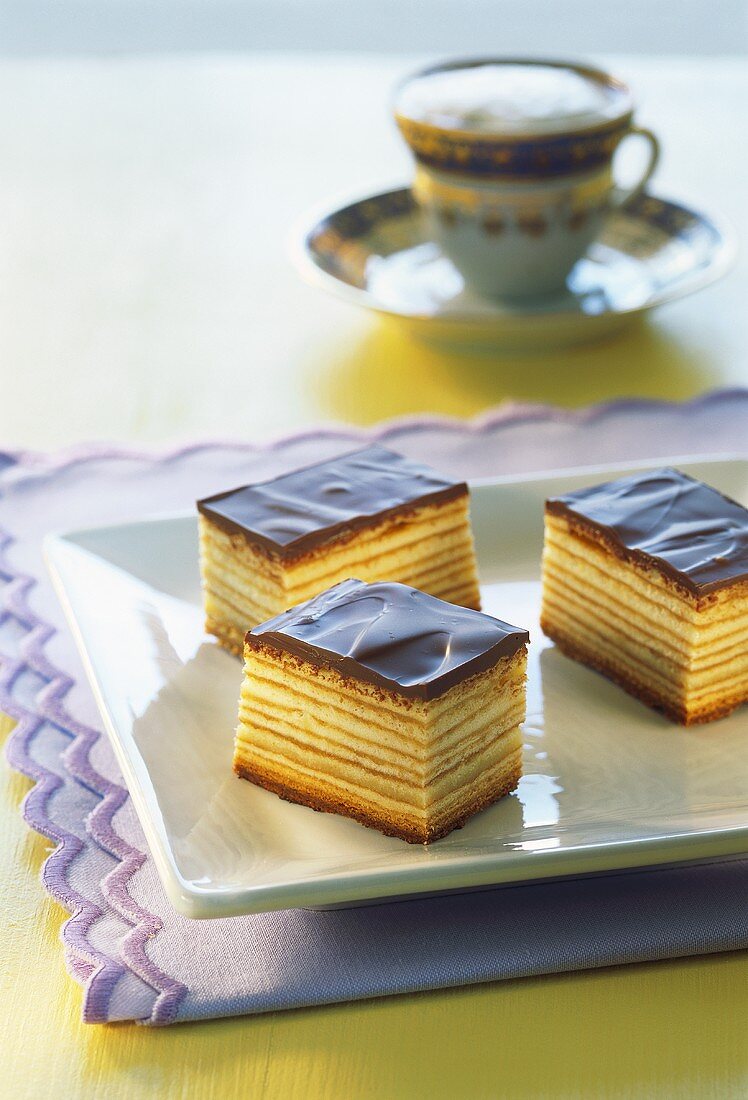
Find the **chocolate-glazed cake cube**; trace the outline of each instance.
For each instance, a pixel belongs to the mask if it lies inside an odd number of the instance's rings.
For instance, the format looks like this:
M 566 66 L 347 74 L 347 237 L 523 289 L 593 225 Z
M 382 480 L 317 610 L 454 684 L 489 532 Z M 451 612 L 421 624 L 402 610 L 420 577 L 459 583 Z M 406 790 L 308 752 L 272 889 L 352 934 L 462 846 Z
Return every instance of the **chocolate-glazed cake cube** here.
M 480 599 L 466 483 L 441 476 L 429 468 L 377 445 L 260 483 L 227 491 L 198 502 L 202 576 L 207 628 L 228 649 L 241 654 L 246 630 L 348 577 L 357 576 L 366 581 L 392 580 L 409 584 L 454 603 L 479 609 Z
M 748 512 L 742 505 L 679 471 L 667 468 L 650 473 L 635 475 L 554 498 L 546 502 L 542 628 L 567 655 L 601 672 L 639 698 L 685 726 L 720 718 L 748 700 Z
M 485 614 L 450 604 L 405 585 L 348 580 L 250 631 L 246 636 L 244 676 L 233 766 L 237 774 L 286 798 L 318 810 L 338 813 L 410 842 L 427 842 L 445 835 L 478 811 L 515 788 L 521 775 L 527 632 Z

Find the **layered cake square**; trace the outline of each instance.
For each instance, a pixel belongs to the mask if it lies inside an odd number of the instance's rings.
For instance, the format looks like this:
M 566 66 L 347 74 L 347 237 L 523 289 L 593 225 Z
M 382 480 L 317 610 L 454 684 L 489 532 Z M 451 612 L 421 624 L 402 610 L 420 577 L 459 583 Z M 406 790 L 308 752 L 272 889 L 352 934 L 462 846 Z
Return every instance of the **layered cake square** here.
M 413 843 L 434 841 L 464 823 L 466 819 L 515 788 L 523 771 L 520 725 L 524 718 L 527 632 L 480 612 L 452 605 L 406 585 L 348 580 L 248 632 L 246 639 L 244 673 L 234 759 L 234 772 L 284 798 L 323 811 L 344 815 L 383 832 Z
M 373 446 L 257 484 L 245 486 L 199 501 L 200 555 L 207 629 L 229 650 L 241 655 L 245 631 L 350 576 L 368 581 L 392 580 L 408 584 L 456 604 L 479 609 L 480 599 L 466 483 L 445 478 L 427 467 L 379 446 Z
M 624 478 L 550 499 L 546 504 L 541 628 L 569 656 L 601 672 L 634 695 L 683 725 L 707 722 L 729 713 L 748 699 L 748 510 L 718 491 L 672 468 Z

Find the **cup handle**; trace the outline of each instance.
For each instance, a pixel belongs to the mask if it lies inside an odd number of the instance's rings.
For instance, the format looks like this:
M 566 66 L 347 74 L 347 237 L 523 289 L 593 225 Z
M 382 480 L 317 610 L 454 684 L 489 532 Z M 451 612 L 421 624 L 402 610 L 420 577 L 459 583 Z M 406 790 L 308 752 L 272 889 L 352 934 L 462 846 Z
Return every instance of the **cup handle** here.
M 642 137 L 648 142 L 650 149 L 649 158 L 641 177 L 636 184 L 628 188 L 616 187 L 613 192 L 612 201 L 614 206 L 619 207 L 624 205 L 640 196 L 656 168 L 660 157 L 660 145 L 658 139 L 652 131 L 646 128 L 636 126 L 632 126 L 622 138 L 621 142 L 632 136 Z

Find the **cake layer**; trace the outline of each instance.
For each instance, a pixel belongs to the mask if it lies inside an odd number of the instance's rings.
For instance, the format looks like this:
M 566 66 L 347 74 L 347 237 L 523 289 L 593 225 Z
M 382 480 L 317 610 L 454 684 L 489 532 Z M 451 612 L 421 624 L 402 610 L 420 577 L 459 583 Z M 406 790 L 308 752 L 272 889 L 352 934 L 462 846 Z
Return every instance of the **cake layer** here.
M 286 571 L 292 588 L 314 583 L 318 592 L 331 584 L 331 576 L 339 570 L 333 562 L 333 554 L 338 553 L 350 563 L 361 568 L 370 568 L 380 554 L 385 553 L 411 560 L 420 560 L 425 568 L 430 562 L 424 554 L 424 541 L 434 537 L 444 540 L 446 553 L 442 553 L 442 546 L 434 547 L 443 559 L 466 552 L 471 557 L 474 552 L 469 520 L 469 501 L 465 495 L 454 500 L 413 507 L 402 513 L 383 519 L 349 534 L 345 539 L 334 540 L 287 564 Z
M 547 590 L 543 622 L 550 626 L 556 624 L 572 636 L 587 637 L 590 644 L 602 648 L 609 648 L 619 662 L 627 662 L 662 691 L 689 696 L 695 699 L 705 693 L 732 689 L 748 676 L 748 664 L 742 655 L 717 665 L 706 673 L 693 674 L 687 666 L 675 665 L 662 655 L 647 637 L 644 626 L 631 623 L 629 629 L 635 625 L 640 641 L 635 641 L 627 634 L 616 628 L 604 617 L 594 618 L 588 605 L 571 606 L 561 587 L 555 591 L 549 580 Z
M 277 709 L 270 713 L 252 709 L 244 712 L 241 720 L 245 727 L 251 725 L 251 737 L 242 726 L 237 740 L 235 760 L 246 763 L 261 761 L 291 771 L 322 775 L 342 786 L 353 786 L 371 799 L 379 797 L 391 804 L 397 803 L 424 816 L 430 816 L 442 800 L 450 798 L 468 784 L 479 783 L 486 765 L 502 758 L 508 749 L 508 735 L 518 730 L 522 714 L 516 712 L 503 728 L 488 723 L 480 730 L 475 731 L 470 743 L 460 750 L 432 782 L 425 795 L 420 763 L 368 751 L 360 746 L 359 730 L 325 725 L 310 749 L 309 740 L 288 715 Z M 416 773 L 421 777 L 421 782 L 414 782 Z M 355 744 L 358 748 L 355 753 L 350 746 Z
M 569 655 L 599 670 L 643 700 L 664 710 L 668 715 L 685 724 L 708 721 L 735 708 L 748 698 L 748 597 L 744 580 L 705 595 L 697 595 L 644 560 L 620 557 L 586 528 L 580 528 L 575 517 L 547 514 L 543 566 L 543 604 L 541 624 L 545 632 Z
M 548 500 L 545 513 L 565 516 L 606 542 L 612 554 L 637 564 L 656 568 L 664 576 L 695 595 L 701 596 L 748 578 L 748 512 L 743 506 L 712 488 L 674 469 L 664 468 L 580 490 Z
M 696 629 L 707 631 L 714 624 L 722 624 L 726 607 L 738 614 L 748 613 L 748 582 L 741 579 L 717 591 L 698 596 L 680 586 L 677 581 L 668 578 L 646 561 L 632 563 L 613 554 L 604 540 L 597 538 L 593 530 L 580 527 L 573 518 L 565 518 L 546 513 L 544 559 L 555 548 L 563 548 L 577 559 L 599 569 L 607 576 L 613 576 L 628 587 L 630 599 L 645 601 L 660 613 L 671 612 L 673 616 L 693 625 Z
M 544 583 L 548 601 L 555 592 L 556 602 L 587 619 L 596 618 L 605 622 L 610 633 L 624 649 L 648 649 L 659 663 L 688 675 L 690 683 L 695 690 L 717 678 L 736 661 L 743 662 L 748 673 L 748 603 L 740 585 L 733 601 L 724 589 L 709 607 L 700 609 L 687 594 L 672 589 L 667 607 L 662 601 L 659 581 L 655 584 L 647 571 L 611 556 L 576 533 L 565 530 L 557 522 L 549 524 L 544 555 Z M 709 619 L 708 625 L 701 625 L 702 619 Z
M 497 763 L 486 759 L 481 762 L 480 775 L 473 778 L 469 785 L 460 786 L 431 808 L 429 824 L 430 834 L 428 838 L 432 840 L 445 835 L 463 824 L 476 813 L 486 808 L 516 788 L 522 776 L 522 733 L 516 728 L 506 735 L 505 753 Z
M 324 776 L 310 779 L 295 773 L 285 777 L 275 769 L 268 770 L 257 764 L 235 763 L 236 774 L 276 794 L 285 800 L 302 804 L 318 811 L 343 815 L 388 835 L 413 843 L 429 843 L 437 840 L 463 825 L 472 816 L 515 789 L 522 775 L 521 747 L 486 774 L 483 784 L 472 791 L 465 792 L 465 797 L 446 809 L 442 816 L 426 824 L 419 818 L 406 811 L 395 809 L 386 810 L 379 806 L 370 804 L 364 796 L 350 796 L 325 780 Z
M 354 575 L 368 581 L 397 580 L 456 604 L 479 608 L 480 598 L 466 496 L 444 503 L 424 506 L 406 517 L 390 518 L 370 528 L 361 529 L 341 545 L 333 543 L 285 566 L 201 516 L 201 567 L 207 620 L 226 634 L 232 626 L 241 637 L 247 629 L 307 599 L 336 582 Z
M 452 689 L 430 716 L 430 738 L 426 757 L 425 776 L 428 793 L 427 802 L 434 805 L 451 790 L 480 779 L 482 769 L 494 751 L 494 745 L 510 731 L 516 731 L 525 718 L 526 653 L 524 650 L 502 660 L 484 675 L 477 676 Z
M 688 687 L 689 692 L 696 693 L 748 673 L 748 655 L 745 636 L 740 632 L 741 640 L 713 654 L 710 646 L 697 658 L 691 658 L 688 653 L 663 644 L 657 632 L 652 630 L 650 621 L 620 614 L 620 605 L 605 602 L 598 591 L 588 591 L 584 597 L 570 590 L 567 577 L 549 573 L 545 581 L 545 617 L 566 618 L 581 629 L 586 624 L 597 625 L 599 631 L 615 645 L 619 653 L 637 655 L 643 663 L 652 665 L 654 676 L 659 668 L 667 680 L 683 681 Z
M 373 683 L 343 675 L 337 669 L 311 664 L 291 653 L 276 652 L 272 647 L 248 645 L 234 760 L 235 771 L 286 798 L 332 812 L 343 813 L 391 835 L 422 842 L 441 836 L 481 807 L 513 788 L 520 777 L 522 741 L 518 726 L 524 717 L 524 682 L 526 659 L 524 647 L 433 699 L 404 696 Z
M 744 617 L 725 608 L 721 622 L 703 629 L 680 618 L 659 613 L 646 605 L 648 601 L 631 598 L 633 591 L 640 597 L 641 591 L 611 575 L 606 577 L 602 569 L 594 570 L 573 560 L 574 555 L 555 551 L 546 557 L 545 578 L 549 587 L 556 586 L 560 598 L 568 601 L 571 606 L 589 603 L 598 614 L 605 614 L 628 635 L 634 622 L 645 622 L 648 636 L 659 652 L 676 664 L 686 665 L 693 671 L 704 670 L 740 654 L 748 641 L 748 624 Z
M 441 799 L 430 804 L 428 813 L 413 804 L 409 797 L 398 797 L 399 790 L 396 784 L 389 793 L 373 791 L 368 773 L 356 773 L 360 781 L 331 774 L 326 761 L 297 763 L 263 753 L 237 753 L 234 760 L 235 773 L 279 794 L 283 797 L 328 812 L 342 813 L 383 832 L 413 842 L 426 842 L 444 835 L 479 810 L 513 789 L 521 778 L 522 756 L 522 737 L 517 727 L 506 733 L 501 754 L 483 752 L 479 772 L 467 783 L 446 792 Z
M 639 700 L 661 711 L 672 720 L 686 726 L 711 722 L 729 714 L 748 700 L 745 690 L 730 694 L 720 692 L 701 699 L 694 704 L 687 698 L 666 694 L 658 689 L 651 679 L 633 671 L 609 652 L 604 652 L 599 645 L 590 645 L 579 639 L 576 634 L 570 635 L 553 622 L 545 632 L 567 656 L 603 674 Z
M 250 753 L 261 745 L 282 753 L 288 744 L 288 758 L 304 762 L 310 751 L 334 758 L 339 764 L 374 768 L 385 781 L 401 781 L 420 791 L 427 784 L 434 799 L 442 785 L 454 782 L 450 773 L 488 747 L 507 730 L 523 722 L 525 660 L 506 659 L 486 677 L 473 677 L 443 697 L 438 708 L 427 715 L 416 701 L 408 710 L 372 686 L 347 681 L 345 698 L 340 697 L 340 676 L 332 670 L 319 669 L 311 681 L 305 669 L 259 651 L 247 668 L 240 703 L 237 751 Z M 314 742 L 310 749 L 299 737 L 299 728 L 314 727 Z M 494 697 L 489 713 L 481 705 L 488 690 Z
M 231 533 L 237 533 L 253 544 L 286 561 L 290 561 L 334 540 L 342 542 L 358 530 L 414 507 L 443 503 L 456 498 L 467 498 L 467 484 L 446 478 L 431 469 L 376 444 L 337 458 L 329 459 L 261 483 L 230 490 L 198 502 L 198 510 L 217 526 Z
M 355 763 L 359 755 L 400 763 L 411 774 L 417 763 L 419 771 L 418 782 L 433 781 L 460 749 L 465 754 L 488 735 L 524 719 L 524 660 L 505 658 L 504 667 L 472 678 L 442 697 L 438 708 L 426 709 L 422 700 L 409 700 L 411 706 L 405 707 L 403 697 L 345 678 L 346 694 L 340 695 L 341 676 L 334 670 L 317 668 L 311 679 L 307 664 L 257 651 L 255 657 L 247 666 L 241 695 L 240 716 L 247 723 L 250 715 L 270 726 L 276 717 L 298 725 L 308 721 L 314 724 L 317 738 L 337 742 L 337 750 Z M 496 694 L 489 713 L 478 707 L 487 688 Z M 248 743 L 256 743 L 256 738 L 250 737 Z
M 426 576 L 432 566 L 437 573 L 452 559 L 474 558 L 466 500 L 461 499 L 441 505 L 429 505 L 410 514 L 406 521 L 401 518 L 384 520 L 375 526 L 358 531 L 341 543 L 332 543 L 284 567 L 273 558 L 253 548 L 238 536 L 222 531 L 203 518 L 201 524 L 207 549 L 217 555 L 222 572 L 236 575 L 240 586 L 245 583 L 247 564 L 260 573 L 258 584 L 270 592 L 279 585 L 295 594 L 312 585 L 317 592 L 329 586 L 343 567 L 367 571 L 379 568 L 389 571 L 405 563 L 408 568 L 419 568 Z M 438 537 L 437 562 L 424 554 L 424 540 Z

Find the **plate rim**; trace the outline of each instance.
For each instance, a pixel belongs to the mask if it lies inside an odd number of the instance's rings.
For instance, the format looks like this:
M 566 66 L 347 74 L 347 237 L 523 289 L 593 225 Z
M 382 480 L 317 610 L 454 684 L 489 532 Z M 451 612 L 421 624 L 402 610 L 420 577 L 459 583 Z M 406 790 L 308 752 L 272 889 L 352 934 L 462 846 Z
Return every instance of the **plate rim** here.
M 291 908 L 316 908 L 351 904 L 382 903 L 427 895 L 468 891 L 478 888 L 536 884 L 551 879 L 565 879 L 637 869 L 644 870 L 739 855 L 748 851 L 748 824 L 668 834 L 664 837 L 641 837 L 568 845 L 562 849 L 518 850 L 507 853 L 464 855 L 452 865 L 422 863 L 389 870 L 347 870 L 341 883 L 340 873 L 296 878 L 289 882 L 243 886 L 222 890 L 213 886 L 205 888 L 183 877 L 176 862 L 161 815 L 149 801 L 147 786 L 156 797 L 144 760 L 140 759 L 140 769 L 128 751 L 110 712 L 67 589 L 57 565 L 57 551 L 85 534 L 194 519 L 193 511 L 179 510 L 126 521 L 51 532 L 43 539 L 42 552 L 104 726 L 168 898 L 178 912 L 193 919 L 235 916 Z M 738 464 L 748 468 L 748 457 L 717 454 L 577 466 L 563 469 L 469 479 L 471 490 L 576 476 L 622 473 L 626 469 L 654 469 L 661 465 Z
M 307 284 L 327 290 L 340 299 L 383 316 L 409 323 L 450 328 L 467 325 L 482 329 L 499 328 L 531 321 L 545 325 L 561 324 L 571 321 L 592 324 L 602 318 L 608 320 L 632 318 L 701 290 L 725 276 L 736 260 L 738 249 L 738 234 L 724 217 L 717 218 L 693 205 L 689 200 L 663 196 L 647 190 L 643 194 L 668 204 L 679 206 L 710 225 L 716 232 L 719 242 L 707 267 L 685 286 L 658 293 L 645 303 L 630 307 L 609 309 L 600 314 L 575 313 L 563 310 L 531 314 L 517 310 L 505 314 L 463 311 L 448 313 L 405 312 L 379 302 L 367 289 L 358 287 L 326 270 L 315 261 L 309 239 L 322 223 L 347 208 L 410 190 L 411 186 L 402 183 L 398 186 L 388 185 L 367 194 L 350 193 L 314 206 L 298 219 L 289 233 L 287 247 L 294 266 Z

